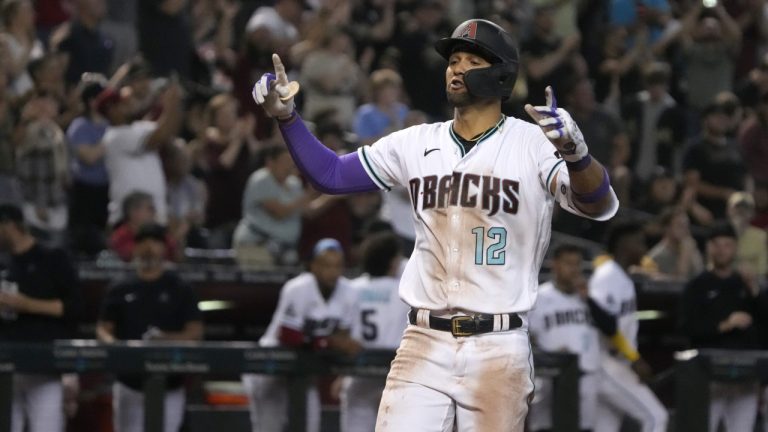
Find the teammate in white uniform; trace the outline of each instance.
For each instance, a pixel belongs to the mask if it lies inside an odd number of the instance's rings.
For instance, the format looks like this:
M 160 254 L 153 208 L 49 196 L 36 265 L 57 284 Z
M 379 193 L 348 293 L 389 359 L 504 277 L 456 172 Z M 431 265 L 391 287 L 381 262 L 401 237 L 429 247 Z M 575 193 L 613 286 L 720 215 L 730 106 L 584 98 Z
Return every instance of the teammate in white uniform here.
M 368 349 L 388 349 L 393 350 L 398 347 L 407 324 L 408 307 L 397 295 L 402 261 L 400 240 L 394 233 L 382 232 L 373 235 L 366 240 L 363 246 L 362 267 L 365 273 L 350 283 L 356 295 L 358 312 L 353 322 L 352 333 L 353 338 L 361 342 L 362 346 Z M 362 377 L 344 377 L 340 396 L 341 402 L 341 432 L 369 432 L 374 430 L 379 403 L 385 383 L 385 379 Z
M 595 432 L 615 432 L 619 430 L 623 416 L 628 415 L 640 422 L 642 432 L 663 432 L 667 431 L 668 413 L 653 392 L 642 382 L 638 372 L 644 375 L 647 365 L 635 354 L 632 362 L 613 353 L 605 342 L 603 348 Z M 645 239 L 641 226 L 630 223 L 613 226 L 608 239 L 608 251 L 613 257 L 597 267 L 589 281 L 589 295 L 602 308 L 617 318 L 617 326 L 620 333 L 624 335 L 631 351 L 637 352 L 637 343 L 638 321 L 636 315 L 636 296 L 635 287 L 627 272 L 630 266 L 639 264 L 646 250 Z
M 410 189 L 417 242 L 400 284 L 400 296 L 411 308 L 408 326 L 390 372 L 378 414 L 376 431 L 400 431 L 445 430 L 522 431 L 528 408 L 527 401 L 533 389 L 531 358 L 526 313 L 535 303 L 539 269 L 549 241 L 554 202 L 573 213 L 601 220 L 611 218 L 619 206 L 604 166 L 589 156 L 586 143 L 567 111 L 557 108 L 552 89 L 547 89 L 547 106 L 525 108 L 539 126 L 501 114 L 501 101 L 508 98 L 516 81 L 518 58 L 513 38 L 498 26 L 486 20 L 470 20 L 458 26 L 450 38 L 439 40 L 435 47 L 448 62 L 446 70 L 446 96 L 455 108 L 453 121 L 412 127 L 386 136 L 371 146 L 362 147 L 358 152 L 339 157 L 312 136 L 295 111 L 292 94 L 296 86 L 289 83 L 279 56 L 272 55 L 276 75 L 265 74 L 253 89 L 254 100 L 279 121 L 280 130 L 298 167 L 317 189 L 325 193 L 351 193 L 403 185 Z
M 356 352 L 357 344 L 348 336 L 352 317 L 355 311 L 355 299 L 348 280 L 343 278 L 344 258 L 340 243 L 334 239 L 323 239 L 318 242 L 314 249 L 309 271 L 301 274 L 287 282 L 282 289 L 276 310 L 266 332 L 258 343 L 263 347 L 286 346 L 295 347 L 334 348 L 349 352 Z M 256 432 L 283 432 L 287 424 L 287 409 L 288 403 L 287 384 L 285 379 L 277 376 L 248 374 L 242 377 L 248 395 L 252 430 Z M 321 408 L 317 389 L 311 385 L 307 395 L 307 432 L 319 432 Z
M 536 306 L 529 312 L 529 325 L 530 333 L 535 345 L 541 350 L 551 352 L 568 352 L 578 355 L 581 374 L 579 385 L 579 426 L 582 431 L 592 430 L 594 425 L 597 390 L 597 379 L 600 361 L 599 331 L 592 322 L 601 318 L 598 311 L 593 321 L 594 306 L 588 303 L 586 280 L 581 272 L 583 253 L 578 247 L 563 244 L 554 251 L 552 264 L 553 280 L 540 285 Z M 528 419 L 530 430 L 541 431 L 552 429 L 552 380 L 537 379 L 535 394 Z M 608 315 L 608 320 L 612 323 L 615 331 L 615 321 Z

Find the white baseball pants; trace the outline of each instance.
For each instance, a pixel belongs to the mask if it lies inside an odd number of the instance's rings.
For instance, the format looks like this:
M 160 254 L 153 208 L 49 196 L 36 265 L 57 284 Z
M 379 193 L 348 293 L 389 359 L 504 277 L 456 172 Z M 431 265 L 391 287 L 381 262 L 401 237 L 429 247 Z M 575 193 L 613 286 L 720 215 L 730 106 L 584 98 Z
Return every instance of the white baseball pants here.
M 709 428 L 710 432 L 716 432 L 721 419 L 727 432 L 754 431 L 758 407 L 758 399 L 759 385 L 755 383 L 721 383 L 715 382 L 710 384 L 710 401 Z
M 142 392 L 137 391 L 116 381 L 113 385 L 113 424 L 116 432 L 144 432 L 144 396 Z M 186 399 L 184 388 L 169 390 L 165 393 L 164 409 L 164 432 L 178 432 L 183 420 Z
M 534 397 L 530 407 L 530 412 L 528 418 L 528 423 L 530 430 L 534 431 L 543 430 L 548 430 L 552 428 L 552 405 L 553 389 L 552 380 L 548 378 L 536 378 L 535 383 L 536 384 Z M 597 372 L 581 375 L 579 382 L 579 427 L 583 430 L 589 430 L 593 429 L 595 419 L 597 403 L 597 393 L 599 378 Z
M 667 432 L 668 414 L 666 409 L 651 390 L 641 382 L 628 363 L 607 355 L 602 358 L 602 368 L 599 378 L 598 400 L 596 414 L 594 432 L 619 432 L 624 415 L 628 415 L 640 423 L 642 432 Z
M 342 383 L 342 387 L 340 396 L 341 408 L 340 416 L 341 432 L 372 432 L 375 428 L 376 420 L 378 409 L 383 391 L 385 386 L 385 379 L 381 378 L 355 377 L 345 377 Z
M 12 432 L 23 432 L 25 423 L 27 423 L 27 432 L 60 432 L 64 430 L 63 391 L 60 376 L 25 374 L 14 374 L 13 379 Z
M 380 432 L 400 432 L 404 431 L 425 432 L 449 432 L 455 430 L 459 432 L 523 432 L 528 408 L 528 400 L 533 390 L 533 373 L 532 356 L 527 330 L 522 329 L 455 338 L 451 333 L 408 325 L 388 377 L 379 410 L 375 431 Z
M 252 432 L 283 432 L 288 424 L 288 386 L 285 378 L 268 375 L 246 374 L 242 376 L 242 381 L 249 400 L 249 408 L 251 423 Z M 321 407 L 319 394 L 315 386 L 310 386 L 307 391 L 307 412 L 306 416 L 307 422 L 306 432 L 320 432 Z

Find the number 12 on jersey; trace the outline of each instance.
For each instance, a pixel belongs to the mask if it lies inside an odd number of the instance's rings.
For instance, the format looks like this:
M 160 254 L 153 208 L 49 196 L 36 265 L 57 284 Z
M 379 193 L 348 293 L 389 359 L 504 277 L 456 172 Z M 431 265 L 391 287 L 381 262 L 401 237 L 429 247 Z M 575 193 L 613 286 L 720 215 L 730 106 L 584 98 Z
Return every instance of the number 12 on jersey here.
M 475 265 L 481 265 L 485 264 L 490 265 L 505 265 L 505 249 L 507 242 L 507 230 L 503 227 L 492 227 L 487 230 L 487 236 L 485 227 L 477 227 L 472 229 L 472 232 L 475 236 L 476 243 L 475 254 Z M 491 239 L 489 246 L 485 249 L 485 241 L 486 237 Z

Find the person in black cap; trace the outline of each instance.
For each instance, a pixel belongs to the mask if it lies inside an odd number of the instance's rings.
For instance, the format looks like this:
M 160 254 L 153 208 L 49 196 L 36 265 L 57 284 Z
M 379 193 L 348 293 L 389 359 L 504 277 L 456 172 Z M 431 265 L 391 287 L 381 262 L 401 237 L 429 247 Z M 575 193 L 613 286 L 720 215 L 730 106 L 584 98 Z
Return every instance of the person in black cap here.
M 13 205 L 0 205 L 0 249 L 11 254 L 10 264 L 0 277 L 0 342 L 51 342 L 57 339 L 68 339 L 75 336 L 75 325 L 80 315 L 81 297 L 76 270 L 66 253 L 59 249 L 48 249 L 38 244 L 25 225 L 21 210 Z M 61 378 L 56 374 L 13 374 L 12 431 L 22 431 L 26 425 L 28 432 L 62 432 L 64 427 L 62 403 L 63 397 Z
M 708 269 L 692 280 L 685 286 L 680 306 L 680 322 L 682 331 L 689 339 L 692 348 L 708 348 L 733 350 L 759 349 L 760 345 L 758 325 L 762 317 L 768 316 L 768 307 L 756 284 L 745 279 L 736 268 L 737 244 L 737 235 L 729 224 L 715 226 L 708 235 L 707 247 Z M 711 399 L 709 410 L 710 431 L 718 430 L 719 422 L 724 421 L 727 431 L 752 431 L 755 423 L 758 401 L 758 381 L 730 383 L 711 383 L 710 388 Z
M 188 341 L 201 340 L 203 336 L 203 323 L 195 292 L 173 272 L 165 269 L 165 247 L 166 230 L 158 224 L 147 224 L 140 228 L 135 235 L 135 275 L 113 285 L 104 299 L 96 329 L 97 338 L 104 343 L 112 343 L 118 340 L 149 340 Z M 142 390 L 144 377 L 140 375 L 119 375 L 113 387 L 113 422 L 116 432 L 142 432 L 144 423 L 143 397 Z M 185 400 L 185 393 L 182 387 L 184 377 L 174 376 L 167 381 L 168 391 L 165 398 L 164 432 L 177 432 L 183 419 Z
M 290 83 L 278 54 L 272 56 L 275 74 L 265 73 L 253 88 L 252 96 L 268 115 L 277 119 L 282 136 L 299 169 L 316 190 L 329 194 L 358 193 L 404 186 L 410 191 L 416 236 L 415 248 L 404 271 L 399 295 L 411 307 L 408 326 L 388 377 L 377 418 L 376 431 L 422 431 L 448 428 L 455 423 L 459 430 L 523 431 L 529 396 L 533 391 L 531 355 L 526 314 L 536 302 L 538 275 L 551 232 L 551 217 L 556 202 L 566 211 L 588 219 L 608 220 L 618 211 L 618 202 L 607 169 L 590 154 L 584 136 L 567 110 L 559 108 L 552 87 L 545 88 L 546 106 L 523 106 L 535 124 L 501 114 L 501 103 L 510 98 L 520 68 L 515 39 L 497 24 L 481 19 L 471 19 L 459 25 L 450 36 L 436 42 L 434 48 L 446 61 L 444 74 L 445 94 L 453 110 L 453 119 L 442 123 L 417 125 L 388 135 L 354 153 L 338 156 L 311 135 L 295 108 L 296 83 Z

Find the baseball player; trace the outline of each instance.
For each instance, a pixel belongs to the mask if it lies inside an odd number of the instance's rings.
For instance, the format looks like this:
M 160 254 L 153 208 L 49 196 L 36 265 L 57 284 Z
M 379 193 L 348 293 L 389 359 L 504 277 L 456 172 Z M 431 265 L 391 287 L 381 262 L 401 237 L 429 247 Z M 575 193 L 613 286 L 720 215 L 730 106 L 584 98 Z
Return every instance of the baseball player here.
M 362 264 L 365 273 L 351 282 L 356 298 L 358 311 L 352 326 L 352 336 L 361 343 L 364 348 L 393 350 L 398 347 L 407 323 L 408 306 L 397 296 L 402 257 L 399 237 L 389 232 L 381 232 L 371 236 L 363 243 Z M 360 377 L 345 377 L 342 382 L 341 398 L 341 432 L 369 432 L 374 430 L 378 406 L 385 383 L 383 379 Z
M 594 428 L 595 432 L 615 432 L 619 430 L 623 416 L 628 415 L 640 422 L 642 432 L 661 432 L 666 431 L 668 419 L 667 411 L 654 394 L 642 381 L 650 377 L 650 370 L 637 352 L 637 340 L 638 322 L 636 316 L 636 299 L 635 286 L 628 274 L 629 267 L 640 263 L 646 250 L 644 234 L 640 225 L 629 223 L 623 223 L 613 227 L 608 237 L 608 252 L 613 257 L 597 267 L 589 280 L 589 295 L 598 305 L 616 318 L 618 333 L 624 336 L 613 340 L 613 347 L 604 339 L 598 395 L 597 415 Z
M 533 372 L 526 314 L 535 303 L 539 268 L 549 241 L 554 202 L 573 213 L 600 220 L 610 219 L 619 206 L 605 168 L 590 156 L 582 135 L 567 111 L 558 108 L 552 88 L 546 90 L 547 106 L 524 107 L 537 124 L 502 115 L 501 102 L 509 97 L 517 77 L 518 56 L 513 37 L 491 21 L 473 19 L 460 24 L 450 37 L 438 41 L 434 47 L 448 62 L 445 75 L 447 100 L 455 107 L 452 121 L 414 126 L 381 138 L 374 145 L 361 147 L 356 153 L 338 156 L 324 146 L 309 131 L 295 110 L 293 99 L 298 83 L 289 83 L 279 56 L 273 55 L 275 74 L 265 74 L 254 87 L 253 97 L 277 123 L 297 166 L 319 191 L 336 194 L 368 191 L 402 185 L 410 191 L 416 234 L 416 247 L 405 269 L 399 289 L 400 297 L 410 306 L 408 326 L 388 376 L 377 419 L 376 431 L 452 430 L 515 431 L 523 431 Z
M 611 327 L 615 332 L 615 321 L 603 311 L 597 311 L 593 320 L 594 303 L 588 298 L 586 280 L 581 273 L 583 253 L 578 247 L 565 244 L 554 250 L 552 263 L 553 279 L 540 286 L 536 305 L 529 314 L 529 325 L 530 333 L 535 345 L 541 350 L 551 352 L 567 352 L 579 355 L 579 366 L 582 373 L 579 384 L 580 400 L 579 424 L 582 431 L 593 430 L 594 424 L 597 396 L 598 371 L 600 366 L 599 330 L 593 325 L 594 321 L 607 318 Z M 529 425 L 532 431 L 544 431 L 552 428 L 552 396 L 551 381 L 537 379 L 535 395 L 529 416 Z
M 276 310 L 268 327 L 259 344 L 266 347 L 283 346 L 294 347 L 335 348 L 352 353 L 360 348 L 348 335 L 352 317 L 355 311 L 355 298 L 347 280 L 341 276 L 344 269 L 344 257 L 341 244 L 335 239 L 326 238 L 319 241 L 314 247 L 308 270 L 287 282 L 282 288 Z M 288 398 L 286 382 L 283 378 L 265 375 L 243 375 L 243 383 L 248 394 L 252 431 L 257 432 L 283 432 L 287 424 L 287 412 Z M 319 395 L 315 387 L 311 385 L 307 395 L 307 432 L 319 432 L 321 411 Z

